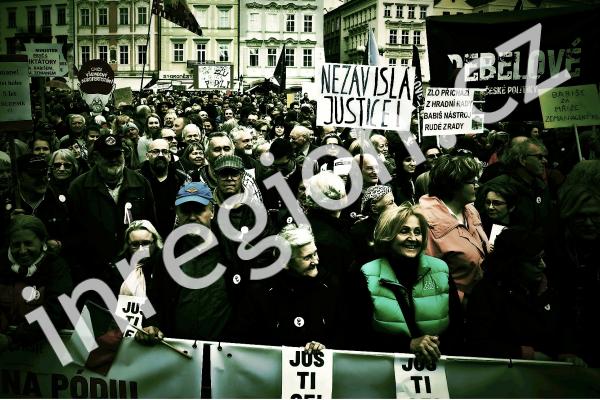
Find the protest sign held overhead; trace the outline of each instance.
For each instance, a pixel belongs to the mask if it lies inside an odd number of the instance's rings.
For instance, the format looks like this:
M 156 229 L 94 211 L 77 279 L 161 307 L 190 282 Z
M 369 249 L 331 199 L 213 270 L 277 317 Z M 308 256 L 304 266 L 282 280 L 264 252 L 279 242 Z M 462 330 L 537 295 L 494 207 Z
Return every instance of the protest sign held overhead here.
M 95 59 L 87 62 L 82 65 L 78 72 L 79 86 L 83 99 L 90 107 L 93 113 L 101 113 L 108 102 L 115 86 L 114 81 L 114 72 L 108 63 L 99 59 Z
M 582 85 L 580 86 L 564 87 L 556 88 L 549 90 L 540 96 L 540 102 L 543 116 L 544 128 L 554 128 L 580 126 L 600 125 L 600 98 L 596 85 Z
M 194 84 L 194 87 L 198 89 L 229 89 L 233 88 L 232 73 L 233 66 L 229 64 L 227 65 L 208 65 L 205 64 L 201 65 L 197 65 Z
M 0 56 L 0 121 L 4 122 L 13 121 L 28 121 L 32 119 L 29 86 L 28 63 L 24 56 L 18 57 Z
M 487 94 L 484 112 L 498 111 L 511 97 L 519 104 L 506 118 L 510 120 L 542 120 L 537 100 L 525 103 L 525 92 L 535 95 L 534 85 L 529 86 L 528 77 L 538 85 L 563 71 L 567 71 L 570 77 L 562 86 L 580 85 L 598 82 L 597 72 L 600 50 L 600 26 L 597 22 L 600 17 L 600 7 L 579 6 L 575 8 L 536 9 L 517 12 L 509 12 L 433 17 L 427 17 L 427 38 L 431 78 L 430 83 L 432 87 L 454 87 L 457 72 L 472 60 L 479 60 L 479 66 L 468 67 L 469 75 L 466 80 L 466 88 L 487 88 Z M 540 31 L 525 39 L 511 49 L 497 53 L 496 48 L 540 24 Z M 539 44 L 539 51 L 535 59 L 535 46 Z M 533 74 L 535 66 L 537 74 Z
M 61 52 L 62 44 L 45 43 L 25 43 L 29 65 L 29 76 L 34 77 L 50 77 L 61 76 L 62 68 L 61 69 L 62 51 Z
M 334 125 L 342 127 L 359 127 L 373 129 L 384 129 L 409 131 L 411 114 L 414 108 L 412 104 L 415 75 L 413 68 L 405 67 L 371 66 L 359 65 L 326 63 L 317 69 L 315 81 L 319 93 L 317 115 L 317 125 Z
M 425 108 L 423 114 L 423 136 L 431 136 L 464 134 L 469 133 L 482 133 L 483 129 L 483 114 L 474 110 L 474 96 L 477 91 L 479 95 L 486 90 L 447 88 L 430 88 L 427 89 L 425 101 Z

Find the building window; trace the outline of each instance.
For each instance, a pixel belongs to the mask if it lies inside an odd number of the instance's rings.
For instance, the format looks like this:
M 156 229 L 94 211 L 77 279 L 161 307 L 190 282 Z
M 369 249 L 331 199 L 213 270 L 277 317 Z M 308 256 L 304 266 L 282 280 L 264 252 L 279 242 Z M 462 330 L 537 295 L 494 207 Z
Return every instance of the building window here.
M 98 11 L 98 25 L 103 26 L 109 25 L 108 24 L 108 9 L 106 8 L 99 8 Z
M 197 57 L 197 61 L 200 63 L 205 63 L 206 61 L 206 43 L 197 43 L 196 46 Z
M 91 59 L 91 55 L 90 46 L 81 46 L 81 64 L 83 64 L 87 62 Z
M 57 6 L 57 25 L 66 25 L 66 7 L 64 6 Z
M 99 59 L 103 61 L 108 62 L 108 46 L 104 45 L 100 45 L 98 48 L 98 51 Z
M 294 32 L 295 30 L 295 15 L 293 14 L 287 14 L 286 17 L 286 32 Z
M 255 48 L 250 48 L 249 51 L 249 66 L 254 67 L 258 66 L 259 62 L 259 49 Z
M 229 60 L 229 51 L 230 53 L 229 46 L 230 48 L 229 44 L 221 44 L 223 43 L 219 44 L 219 61 L 224 62 L 228 62 Z
M 389 18 L 391 17 L 391 5 L 385 5 L 384 10 L 384 17 Z
M 303 66 L 306 67 L 313 67 L 313 49 L 303 49 Z
M 207 8 L 205 7 L 194 7 L 195 15 L 196 19 L 198 23 L 201 28 L 205 28 L 208 26 L 207 23 Z
M 401 19 L 402 17 L 402 8 L 403 6 L 399 4 L 399 5 L 396 6 L 396 18 Z
M 401 42 L 404 46 L 405 45 L 409 43 L 409 31 L 407 30 L 402 30 Z
M 51 11 L 49 7 L 44 7 L 42 10 L 42 26 L 51 26 Z
M 119 24 L 122 25 L 129 25 L 129 8 L 119 8 Z
M 248 22 L 248 30 L 251 31 L 260 31 L 261 29 L 260 18 L 260 14 L 255 12 L 251 12 L 249 13 Z
M 267 63 L 269 67 L 272 67 L 276 65 L 277 53 L 277 49 L 272 48 L 268 48 L 270 49 L 267 49 L 267 59 L 268 63 Z
M 388 61 L 388 65 L 393 66 L 395 66 L 397 63 L 397 59 L 395 58 L 389 58 Z
M 451 15 L 449 11 L 443 11 L 443 14 L 444 16 Z M 480 13 L 483 13 L 483 11 L 480 11 Z
M 401 66 L 406 67 L 408 66 L 408 61 L 410 60 L 406 59 L 401 59 Z
M 425 6 L 421 6 L 420 9 L 420 19 L 426 19 L 427 13 L 427 7 Z
M 173 43 L 173 62 L 183 62 L 184 60 L 184 43 Z
M 139 45 L 137 46 L 138 52 L 138 64 L 141 65 L 147 64 L 147 46 L 145 45 Z
M 280 28 L 279 18 L 278 14 L 267 14 L 266 29 L 266 31 L 273 32 L 278 32 Z
M 80 25 L 83 26 L 89 26 L 90 24 L 90 10 L 88 9 L 80 9 Z
M 229 20 L 230 10 L 228 9 L 220 9 L 218 10 L 219 16 L 219 28 L 229 28 L 230 26 L 230 18 Z
M 10 9 L 12 10 L 8 10 L 8 28 L 16 28 L 16 10 L 14 9 Z
M 422 44 L 421 43 L 420 38 L 421 40 L 421 31 L 414 31 L 413 34 L 413 44 L 418 45 Z
M 146 25 L 147 23 L 147 8 L 145 7 L 138 7 L 137 10 L 137 16 L 138 16 L 137 20 L 137 24 L 140 25 Z
M 288 66 L 294 66 L 294 61 L 295 49 L 290 49 L 286 48 L 285 51 L 285 65 Z
M 391 29 L 389 32 L 389 43 L 392 44 L 397 44 L 397 30 L 395 29 Z
M 119 58 L 120 64 L 126 65 L 129 64 L 129 50 L 127 45 L 123 45 L 119 46 Z
M 415 6 L 413 5 L 409 5 L 408 8 L 408 19 L 415 19 Z
M 311 15 L 304 15 L 304 32 L 313 32 L 313 16 Z
M 27 13 L 27 18 L 28 32 L 35 32 L 36 28 L 36 12 L 35 8 L 28 8 Z

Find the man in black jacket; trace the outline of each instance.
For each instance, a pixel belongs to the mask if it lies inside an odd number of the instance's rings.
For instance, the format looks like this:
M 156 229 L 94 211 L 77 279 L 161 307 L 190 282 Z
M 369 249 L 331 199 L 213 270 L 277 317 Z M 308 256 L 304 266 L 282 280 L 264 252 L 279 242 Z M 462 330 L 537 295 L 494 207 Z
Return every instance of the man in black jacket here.
M 154 196 L 149 183 L 142 175 L 125 167 L 122 139 L 117 136 L 107 134 L 102 136 L 95 142 L 92 156 L 96 164 L 91 170 L 75 179 L 69 188 L 67 201 L 71 225 L 71 231 L 74 236 L 71 265 L 76 269 L 73 273 L 75 283 L 92 277 L 102 279 L 117 293 L 123 280 L 111 263 L 121 250 L 124 239 L 125 227 L 135 220 L 146 219 L 155 224 L 156 220 Z
M 155 139 L 150 143 L 147 155 L 147 160 L 143 162 L 140 169 L 140 173 L 148 180 L 155 196 L 155 203 L 157 211 L 157 230 L 163 238 L 167 236 L 173 228 L 175 220 L 175 198 L 179 189 L 186 183 L 191 182 L 191 178 L 183 170 L 178 170 L 172 160 L 173 155 L 169 147 L 169 142 L 163 139 Z

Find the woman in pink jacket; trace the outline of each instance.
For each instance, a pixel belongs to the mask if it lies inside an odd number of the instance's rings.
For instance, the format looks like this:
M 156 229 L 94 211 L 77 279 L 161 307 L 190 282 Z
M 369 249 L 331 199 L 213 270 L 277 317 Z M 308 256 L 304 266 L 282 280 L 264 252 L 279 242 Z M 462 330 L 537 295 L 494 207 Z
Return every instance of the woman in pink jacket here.
M 473 204 L 478 186 L 478 178 L 481 172 L 481 163 L 470 155 L 461 154 L 459 155 L 446 155 L 437 160 L 430 173 L 429 195 L 422 196 L 419 202 L 429 225 L 427 254 L 444 260 L 447 264 L 458 289 L 461 300 L 465 304 L 464 297 L 470 293 L 475 283 L 480 280 L 483 274 L 481 264 L 489 249 L 488 239 L 482 227 L 480 216 Z

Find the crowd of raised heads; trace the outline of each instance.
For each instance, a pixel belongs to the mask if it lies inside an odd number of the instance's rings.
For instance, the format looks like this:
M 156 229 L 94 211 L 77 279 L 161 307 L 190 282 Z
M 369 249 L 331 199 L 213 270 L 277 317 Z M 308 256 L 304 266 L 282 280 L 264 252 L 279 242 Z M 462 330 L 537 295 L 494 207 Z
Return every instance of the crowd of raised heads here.
M 443 355 L 452 355 L 562 361 L 598 367 L 599 342 L 582 339 L 593 334 L 600 296 L 600 264 L 595 253 L 600 241 L 600 129 L 580 129 L 581 162 L 571 129 L 545 129 L 536 121 L 508 121 L 486 126 L 485 133 L 460 135 L 451 149 L 441 147 L 435 137 L 420 138 L 418 119 L 413 119 L 409 141 L 417 141 L 426 161 L 418 164 L 397 132 L 316 125 L 316 102 L 304 94 L 288 105 L 285 96 L 273 93 L 167 92 L 135 94 L 133 104 L 109 104 L 101 114 L 92 114 L 77 92 L 50 91 L 43 102 L 34 93 L 34 130 L 0 138 L 0 200 L 2 204 L 0 271 L 0 350 L 44 339 L 39 325 L 26 323 L 25 314 L 43 305 L 57 327 L 71 328 L 57 298 L 90 278 L 102 280 L 115 294 L 147 298 L 157 313 L 145 320 L 136 340 L 153 344 L 163 336 L 272 345 L 302 346 L 312 352 L 323 348 L 412 353 L 431 363 Z M 120 260 L 132 261 L 130 273 L 123 275 L 116 266 Z M 256 280 L 260 271 L 277 264 L 279 271 Z M 80 300 L 102 301 L 92 291 Z M 204 285 L 188 285 L 176 276 L 183 276 Z M 325 155 L 317 159 L 310 154 L 321 147 Z

